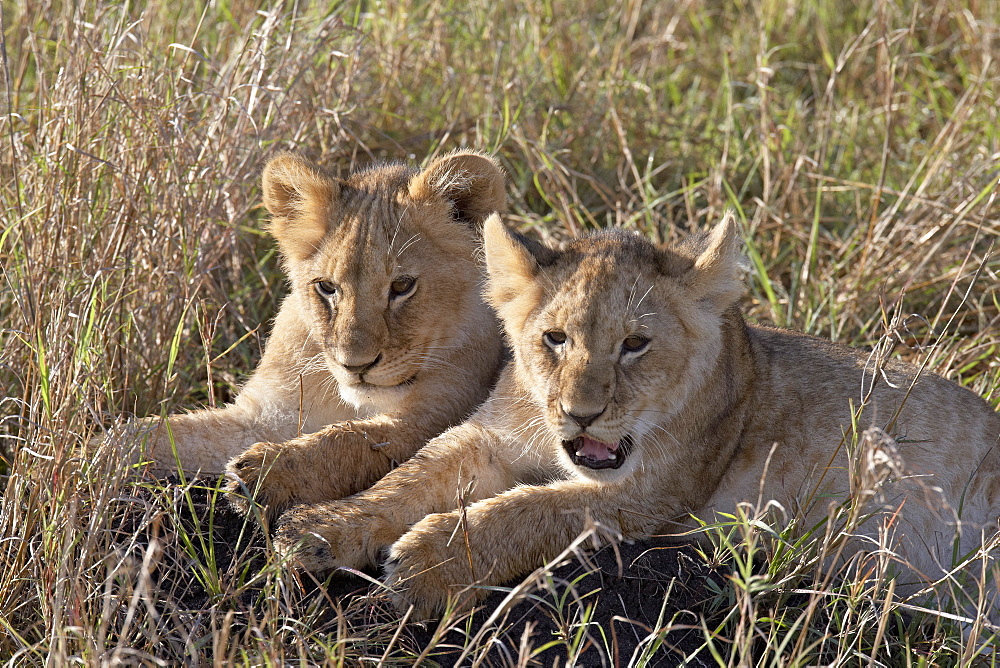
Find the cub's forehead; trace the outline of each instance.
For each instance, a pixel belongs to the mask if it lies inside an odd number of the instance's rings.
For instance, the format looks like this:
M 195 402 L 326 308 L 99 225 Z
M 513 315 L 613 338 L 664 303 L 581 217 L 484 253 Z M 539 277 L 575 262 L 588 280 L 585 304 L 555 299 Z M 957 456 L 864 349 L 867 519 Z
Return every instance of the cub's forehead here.
M 344 209 L 328 234 L 317 257 L 324 271 L 332 275 L 355 275 L 360 278 L 362 274 L 389 274 L 399 265 L 424 253 L 426 243 L 421 230 L 414 222 L 407 206 L 386 197 L 360 192 L 354 194 L 347 192 L 343 198 Z
M 380 195 L 392 199 L 397 194 L 406 189 L 413 177 L 417 174 L 417 170 L 400 163 L 375 163 L 352 173 L 342 184 L 349 190 Z
M 339 196 L 334 210 L 335 222 L 334 236 L 344 236 L 360 233 L 359 240 L 379 238 L 384 242 L 398 235 L 398 227 L 408 225 L 413 202 L 409 198 L 409 185 L 417 171 L 401 164 L 378 164 L 366 169 L 352 173 L 349 178 L 341 182 Z
M 566 322 L 599 319 L 633 319 L 658 300 L 665 277 L 681 275 L 694 264 L 689 258 L 671 251 L 658 248 L 646 239 L 636 234 L 620 231 L 609 231 L 571 241 L 565 244 L 552 267 L 549 285 L 555 288 L 550 294 L 549 313 Z
M 617 269 L 625 266 L 659 275 L 680 276 L 689 270 L 693 265 L 693 258 L 672 248 L 659 247 L 637 232 L 627 231 L 619 229 L 610 229 L 601 231 L 566 242 L 562 249 L 559 260 L 565 264 L 585 267 L 592 271 L 598 271 L 600 267 L 609 267 Z
M 634 265 L 605 262 L 581 262 L 566 278 L 551 295 L 548 311 L 566 323 L 595 320 L 617 320 L 634 317 L 635 309 L 644 303 L 648 304 L 656 297 L 658 280 L 655 273 Z
M 592 283 L 596 281 L 603 285 L 626 283 L 630 285 L 638 279 L 644 279 L 647 284 L 663 276 L 681 276 L 693 267 L 693 259 L 668 248 L 661 248 L 637 233 L 620 230 L 607 230 L 567 242 L 561 250 L 554 264 L 567 281 Z

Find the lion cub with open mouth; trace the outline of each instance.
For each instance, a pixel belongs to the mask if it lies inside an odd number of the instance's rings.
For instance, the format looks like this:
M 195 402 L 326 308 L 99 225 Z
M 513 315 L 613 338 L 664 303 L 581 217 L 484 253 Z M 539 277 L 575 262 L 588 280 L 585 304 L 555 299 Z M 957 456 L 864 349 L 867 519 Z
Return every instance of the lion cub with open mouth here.
M 465 590 L 467 603 L 485 592 L 468 584 L 499 584 L 529 571 L 562 552 L 592 521 L 628 538 L 681 531 L 691 512 L 710 521 L 714 510 L 732 512 L 737 502 L 775 499 L 811 527 L 827 517 L 831 505 L 861 494 L 873 516 L 859 526 L 852 550 L 876 547 L 870 538 L 887 531 L 907 582 L 929 582 L 951 567 L 953 550 L 964 556 L 996 532 L 1000 506 L 1000 417 L 979 396 L 942 378 L 896 361 L 881 361 L 874 369 L 869 354 L 805 335 L 746 323 L 736 303 L 743 291 L 739 232 L 730 213 L 707 235 L 664 249 L 637 235 L 609 230 L 551 249 L 508 231 L 495 215 L 486 220 L 484 234 L 489 281 L 486 295 L 501 317 L 514 354 L 491 397 L 467 422 L 449 430 L 367 491 L 338 502 L 297 508 L 285 515 L 275 544 L 310 570 L 364 566 L 389 547 L 388 581 L 397 586 L 400 604 L 414 603 L 418 616 L 442 610 L 450 596 Z M 884 475 L 849 458 L 852 408 L 867 402 L 859 424 L 877 426 L 896 439 L 883 438 L 885 448 L 896 451 L 903 467 Z M 468 506 L 457 509 L 457 493 Z

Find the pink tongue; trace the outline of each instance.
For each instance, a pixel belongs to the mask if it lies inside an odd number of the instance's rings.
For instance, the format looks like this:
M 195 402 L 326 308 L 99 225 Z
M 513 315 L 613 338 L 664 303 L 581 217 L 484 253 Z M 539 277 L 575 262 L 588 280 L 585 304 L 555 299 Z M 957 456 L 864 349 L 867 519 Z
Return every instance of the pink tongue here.
M 610 459 L 610 454 L 615 452 L 619 447 L 618 443 L 610 444 L 592 439 L 586 436 L 581 436 L 582 443 L 577 450 L 578 455 L 582 456 L 595 461 L 601 461 Z

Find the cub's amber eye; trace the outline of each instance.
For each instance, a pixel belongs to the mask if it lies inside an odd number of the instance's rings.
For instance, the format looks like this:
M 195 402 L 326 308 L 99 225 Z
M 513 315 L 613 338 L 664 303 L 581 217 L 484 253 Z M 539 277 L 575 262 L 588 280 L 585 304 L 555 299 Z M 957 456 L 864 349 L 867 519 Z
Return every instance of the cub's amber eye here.
M 321 280 L 314 283 L 316 289 L 319 294 L 324 297 L 330 297 L 336 295 L 338 289 L 336 284 L 329 281 Z
M 636 334 L 625 338 L 622 344 L 622 351 L 633 353 L 644 351 L 648 346 L 650 341 L 647 337 Z
M 548 346 L 555 347 L 563 345 L 567 339 L 565 332 L 558 330 L 554 330 L 543 333 L 543 339 Z
M 401 276 L 390 283 L 390 293 L 393 298 L 398 298 L 407 296 L 415 290 L 416 284 L 416 278 L 409 276 Z

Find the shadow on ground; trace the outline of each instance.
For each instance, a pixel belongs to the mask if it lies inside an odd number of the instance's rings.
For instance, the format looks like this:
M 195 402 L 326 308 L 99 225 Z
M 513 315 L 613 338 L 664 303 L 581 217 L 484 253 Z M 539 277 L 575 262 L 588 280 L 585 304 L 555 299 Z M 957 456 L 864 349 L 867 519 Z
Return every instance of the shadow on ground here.
M 383 630 L 398 625 L 398 617 L 374 580 L 379 575 L 375 570 L 362 575 L 337 574 L 320 584 L 301 577 L 293 609 L 312 608 L 313 633 L 349 633 L 354 645 L 350 653 L 357 657 L 391 658 L 393 664 L 505 666 L 519 664 L 540 666 L 573 665 L 585 666 L 678 665 L 687 657 L 687 666 L 717 665 L 703 644 L 702 616 L 714 606 L 725 575 L 707 566 L 691 547 L 658 537 L 615 545 L 571 557 L 515 597 L 510 595 L 510 587 L 498 587 L 477 610 L 443 625 L 438 623 L 410 623 L 391 638 Z M 236 611 L 231 620 L 237 626 L 259 616 L 264 587 L 252 579 L 266 564 L 267 539 L 260 529 L 233 511 L 213 481 L 182 486 L 172 479 L 166 490 L 177 489 L 173 505 L 182 525 L 159 535 L 165 558 L 175 565 L 156 571 L 157 593 L 174 612 L 183 611 L 187 620 L 219 606 Z M 198 568 L 218 574 L 221 583 L 215 586 L 194 574 Z
M 714 597 L 708 582 L 722 583 L 721 574 L 707 567 L 689 546 L 658 537 L 610 546 L 574 558 L 549 572 L 545 577 L 501 615 L 496 608 L 507 603 L 507 591 L 494 592 L 463 627 L 452 627 L 440 640 L 429 656 L 444 666 L 473 664 L 471 657 L 486 658 L 482 665 L 514 665 L 520 648 L 534 647 L 532 661 L 544 666 L 573 664 L 586 666 L 677 665 L 688 656 L 687 666 L 717 665 L 703 645 L 700 611 L 710 607 Z M 433 623 L 412 633 L 418 648 L 430 645 L 439 629 Z M 475 644 L 481 651 L 462 655 L 469 637 L 477 637 Z

